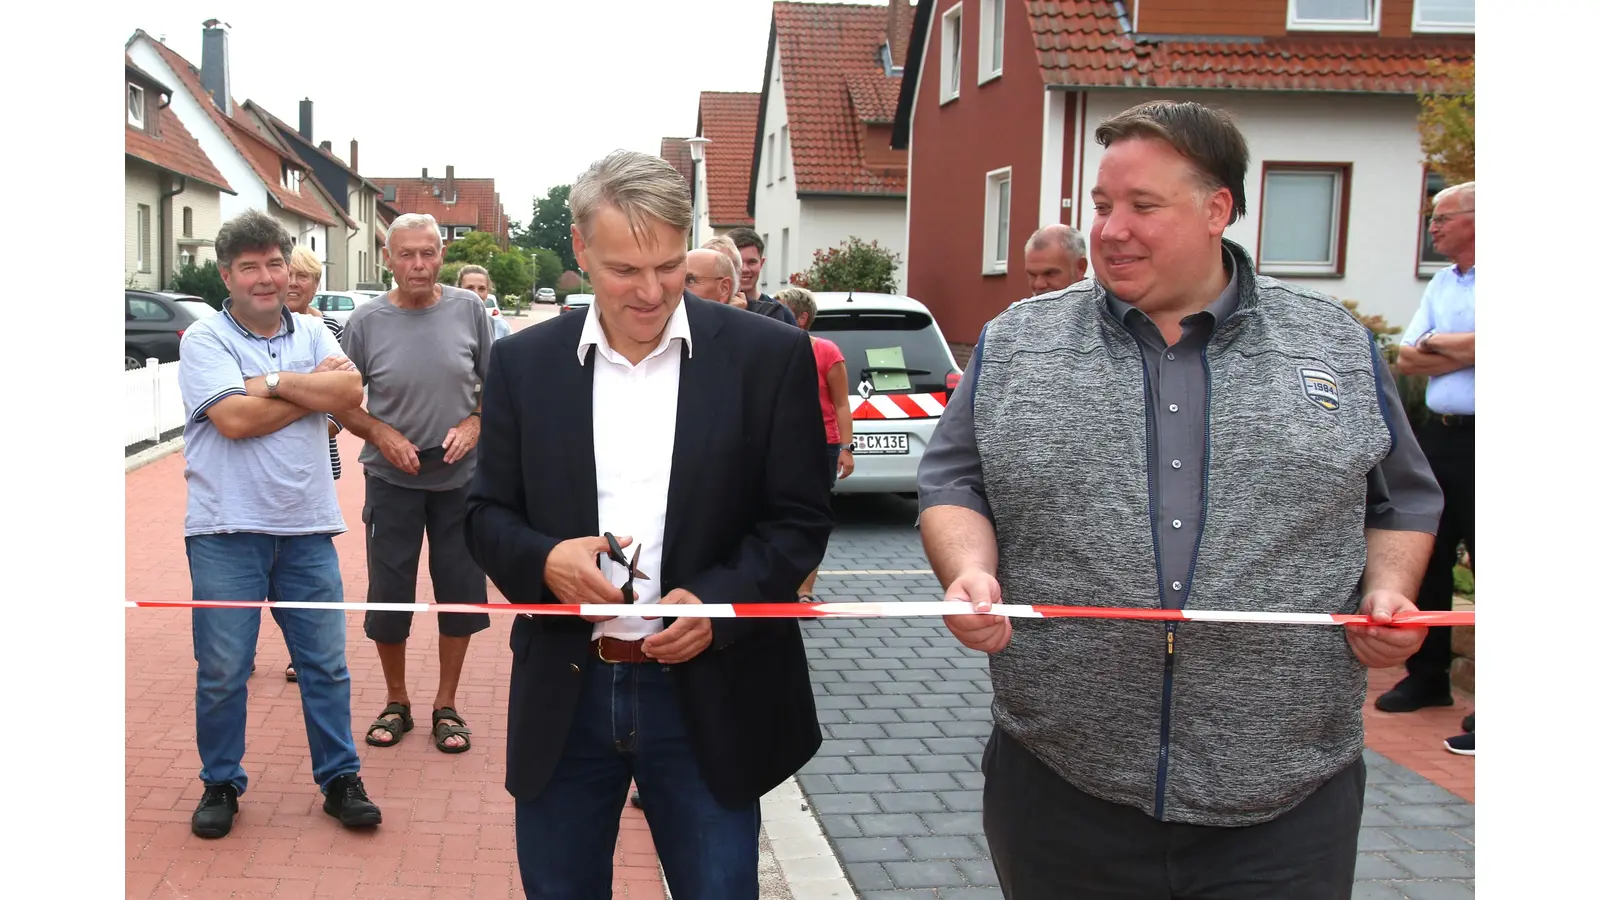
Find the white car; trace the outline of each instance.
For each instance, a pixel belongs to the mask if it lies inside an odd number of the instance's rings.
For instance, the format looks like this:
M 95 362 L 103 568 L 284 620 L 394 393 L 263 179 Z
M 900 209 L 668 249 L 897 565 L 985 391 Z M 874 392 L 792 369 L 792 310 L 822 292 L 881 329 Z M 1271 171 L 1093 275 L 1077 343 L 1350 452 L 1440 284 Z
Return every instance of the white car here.
M 533 302 L 538 303 L 556 303 L 557 298 L 554 289 L 546 287 L 538 289 L 533 298 Z
M 322 312 L 325 318 L 335 321 L 341 327 L 347 325 L 349 318 L 357 306 L 369 300 L 368 292 L 342 291 L 344 292 L 321 292 L 314 296 L 310 305 Z
M 950 394 L 962 376 L 938 324 L 923 304 L 905 296 L 856 292 L 821 292 L 814 294 L 818 310 L 811 334 L 836 343 L 844 356 L 855 443 L 853 474 L 835 483 L 835 493 L 915 493 L 917 468 Z

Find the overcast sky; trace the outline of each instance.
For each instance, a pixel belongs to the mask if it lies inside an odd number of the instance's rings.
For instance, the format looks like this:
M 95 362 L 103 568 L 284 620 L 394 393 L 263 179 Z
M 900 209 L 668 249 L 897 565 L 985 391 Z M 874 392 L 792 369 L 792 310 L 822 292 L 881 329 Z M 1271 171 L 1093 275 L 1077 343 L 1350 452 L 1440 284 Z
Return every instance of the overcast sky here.
M 343 159 L 353 137 L 360 142 L 360 170 L 367 176 L 419 176 L 423 167 L 440 176 L 452 164 L 458 177 L 495 177 L 509 217 L 526 223 L 533 199 L 554 185 L 572 181 L 587 164 L 618 147 L 658 153 L 660 137 L 692 135 L 700 90 L 760 91 L 773 4 L 764 0 L 534 0 L 428 4 L 426 13 L 395 3 L 240 4 L 212 1 L 119 6 L 125 39 L 140 27 L 198 66 L 201 60 L 202 22 L 214 17 L 228 23 L 232 95 L 241 103 L 252 99 L 291 125 L 298 125 L 298 102 L 307 96 L 314 101 L 314 139 L 328 140 Z

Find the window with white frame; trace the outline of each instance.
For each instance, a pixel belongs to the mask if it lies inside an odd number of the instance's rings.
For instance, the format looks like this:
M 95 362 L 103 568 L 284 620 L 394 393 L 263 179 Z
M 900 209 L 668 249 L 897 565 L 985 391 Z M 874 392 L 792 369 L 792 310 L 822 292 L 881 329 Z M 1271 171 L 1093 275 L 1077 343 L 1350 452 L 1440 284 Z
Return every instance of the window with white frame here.
M 1258 258 L 1260 271 L 1266 274 L 1300 276 L 1343 276 L 1348 184 L 1351 167 L 1341 164 L 1283 164 L 1265 163 Z
M 1002 74 L 1004 39 L 1004 0 L 981 0 L 980 15 L 980 54 L 978 83 L 983 83 L 998 77 Z
M 768 285 L 770 280 L 770 270 L 771 264 L 769 258 L 765 254 L 765 248 L 771 247 L 770 240 L 770 233 L 762 233 L 762 241 L 763 255 L 761 277 L 761 286 L 764 290 Z
M 1374 31 L 1378 29 L 1379 6 L 1382 0 L 1289 0 L 1288 28 L 1298 30 L 1359 31 Z
M 475 229 L 470 226 L 457 226 L 454 230 L 455 238 L 460 239 L 471 233 Z
M 1434 246 L 1429 228 L 1432 219 L 1433 205 L 1436 195 L 1446 187 L 1445 179 L 1440 173 L 1430 171 L 1425 174 L 1424 196 L 1419 217 L 1418 260 L 1417 273 L 1418 277 L 1430 277 L 1439 270 L 1451 264 L 1450 259 L 1438 251 Z
M 767 144 L 765 161 L 767 170 L 767 174 L 766 185 L 771 186 L 774 182 L 774 178 L 776 166 L 776 151 L 775 146 L 776 138 L 775 134 L 769 133 L 767 137 Z
M 790 259 L 790 232 L 788 228 L 783 228 L 781 234 L 781 266 L 779 282 L 786 285 L 792 272 L 789 267 Z
M 128 83 L 127 112 L 127 123 L 142 130 L 146 128 L 146 110 L 145 103 L 146 93 L 143 87 L 132 83 Z
M 1472 33 L 1475 29 L 1475 0 L 1414 0 L 1413 13 L 1413 32 L 1449 32 Z
M 951 101 L 959 97 L 961 57 L 961 25 L 962 19 L 961 4 L 957 3 L 942 16 L 941 45 L 942 49 L 940 89 L 941 104 Z
M 787 124 L 783 124 L 780 128 L 777 144 L 778 148 L 778 180 L 784 180 L 788 177 L 789 165 L 789 130 Z
M 1011 194 L 1011 167 L 987 172 L 985 194 L 983 274 L 1002 274 L 1007 273 L 1010 236 Z
M 299 193 L 303 173 L 285 161 L 281 166 L 281 186 L 294 193 Z
M 142 273 L 149 273 L 151 269 L 151 207 L 144 204 L 138 204 L 136 211 L 136 251 L 138 271 Z

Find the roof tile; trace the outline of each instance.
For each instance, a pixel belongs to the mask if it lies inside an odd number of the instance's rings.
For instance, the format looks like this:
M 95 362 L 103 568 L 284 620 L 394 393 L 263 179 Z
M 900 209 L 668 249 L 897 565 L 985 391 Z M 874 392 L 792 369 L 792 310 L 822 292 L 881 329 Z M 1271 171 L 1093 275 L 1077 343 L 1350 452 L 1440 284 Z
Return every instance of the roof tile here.
M 711 224 L 715 227 L 748 226 L 754 222 L 747 212 L 748 191 L 752 172 L 760 99 L 759 92 L 707 92 L 700 93 L 699 134 L 711 141 L 705 145 L 705 170 Z
M 1466 62 L 1474 58 L 1475 43 L 1471 36 L 1421 35 L 1405 38 L 1356 38 L 1341 36 L 1332 40 L 1297 34 L 1254 41 L 1195 41 L 1137 42 L 1121 31 L 1115 4 L 1106 0 L 1030 0 L 1027 5 L 1037 58 L 1046 83 L 1093 87 L 1190 88 L 1386 93 L 1411 94 L 1444 86 L 1428 74 L 1427 61 Z
M 159 118 L 159 136 L 154 136 L 142 129 L 127 124 L 125 131 L 126 154 L 176 173 L 233 193 L 233 189 L 176 115 L 168 111 L 155 111 Z M 154 110 L 158 104 L 147 94 L 147 109 Z
M 905 193 L 906 170 L 867 166 L 862 145 L 862 122 L 891 121 L 901 80 L 883 73 L 880 51 L 887 38 L 887 6 L 778 2 L 773 5 L 776 36 L 785 93 L 796 188 L 800 192 Z M 887 101 L 888 116 L 882 115 Z

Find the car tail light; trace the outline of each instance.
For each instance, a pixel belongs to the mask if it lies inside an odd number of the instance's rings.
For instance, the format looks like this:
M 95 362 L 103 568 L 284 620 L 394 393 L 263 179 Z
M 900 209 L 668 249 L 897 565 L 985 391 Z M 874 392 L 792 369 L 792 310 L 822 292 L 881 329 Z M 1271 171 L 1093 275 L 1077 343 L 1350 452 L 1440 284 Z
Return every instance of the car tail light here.
M 948 390 L 953 392 L 957 387 L 963 374 L 958 370 L 949 373 L 946 377 L 946 385 Z
M 177 332 L 177 337 L 181 340 L 185 330 L 180 328 Z

